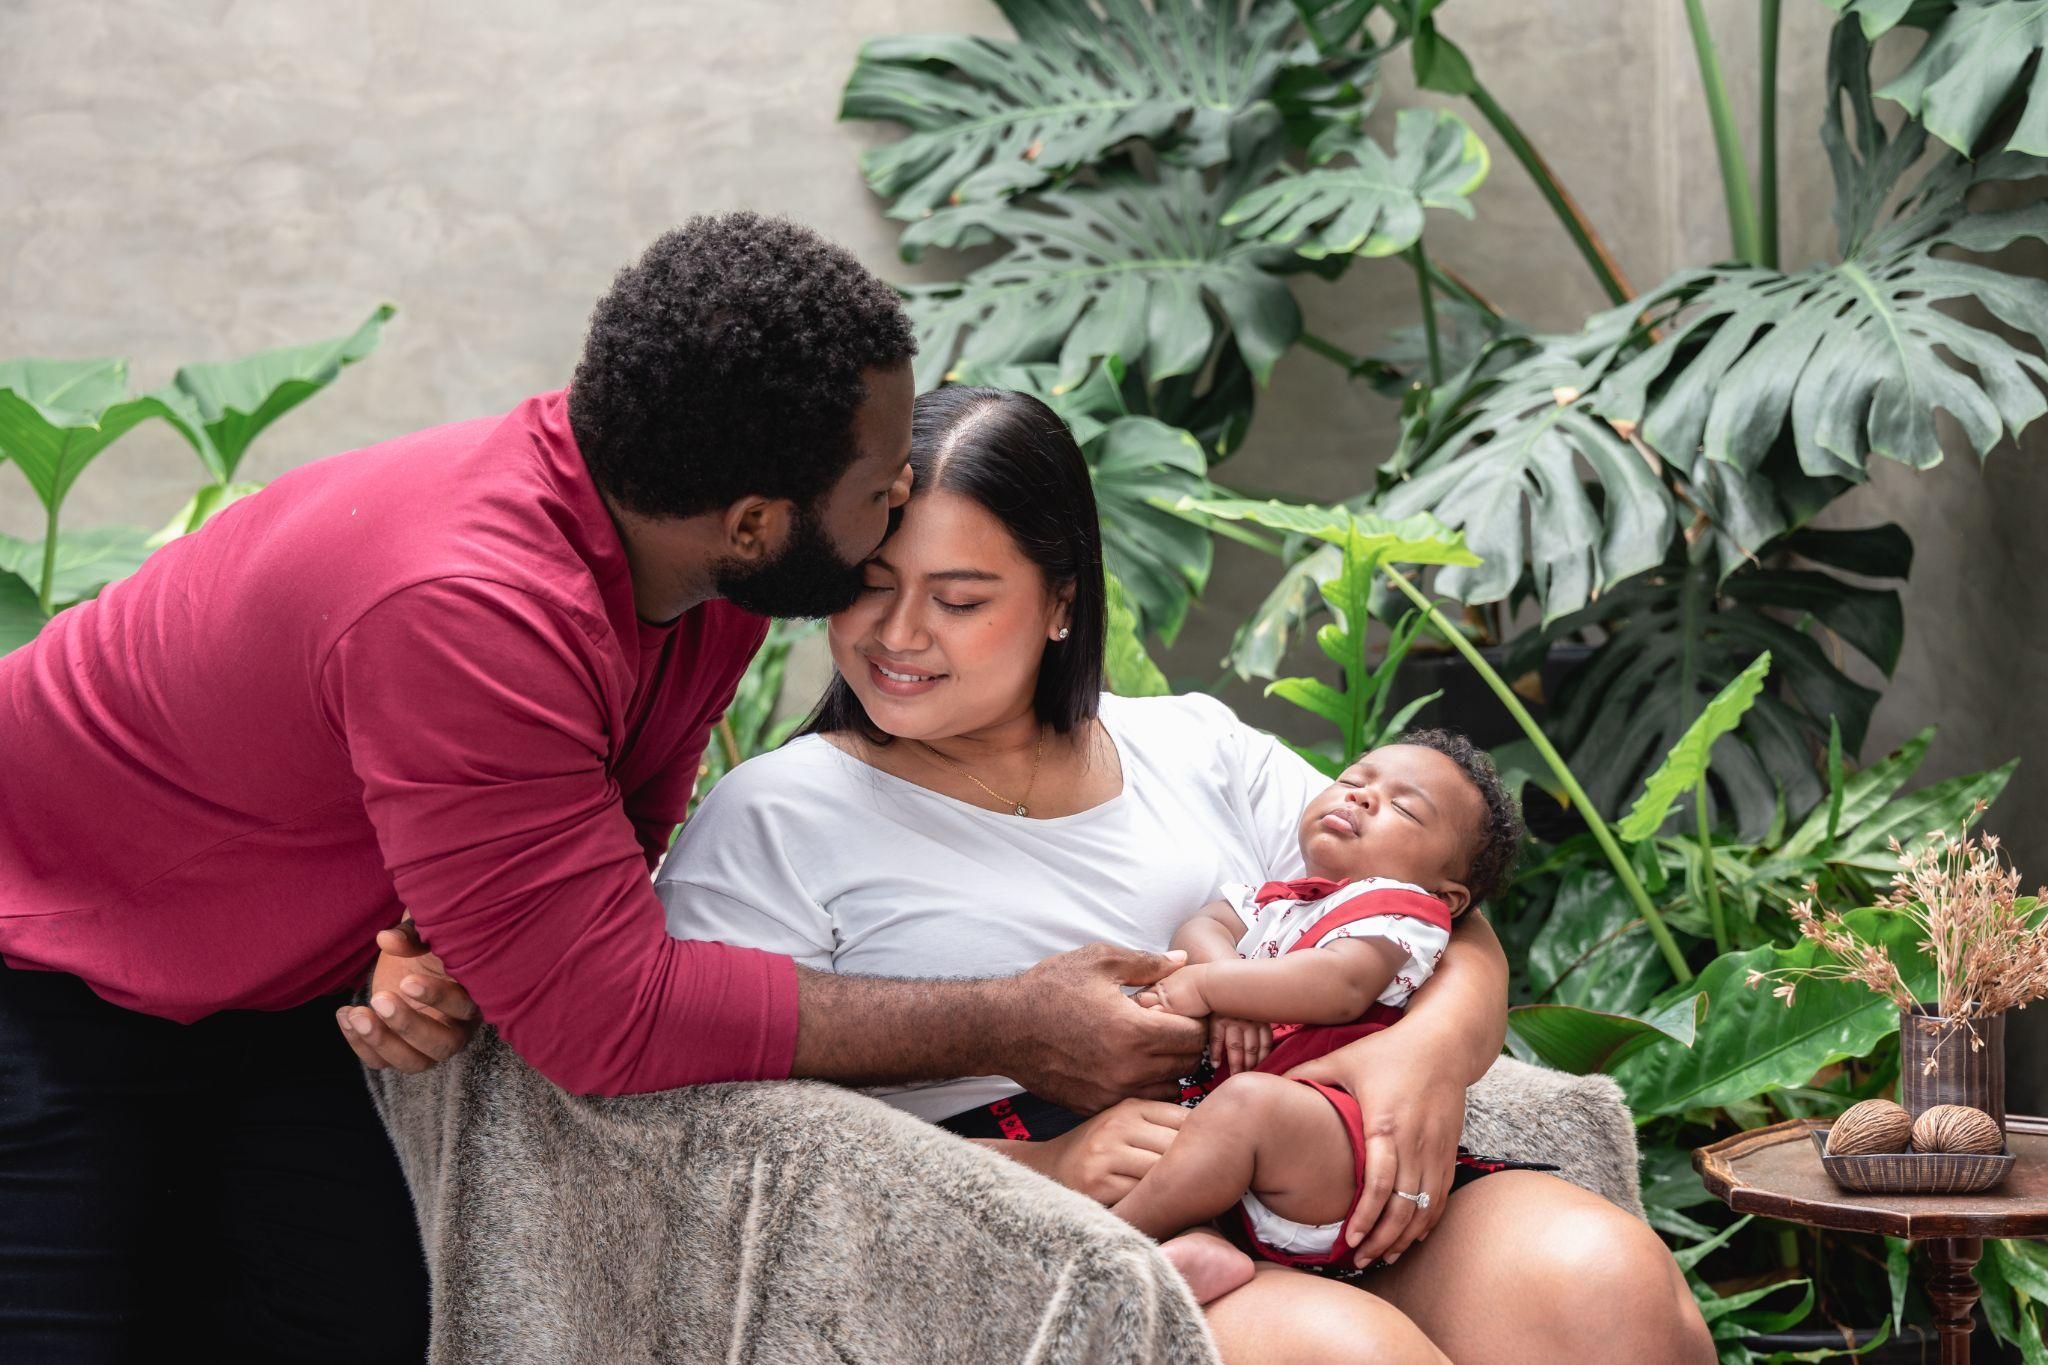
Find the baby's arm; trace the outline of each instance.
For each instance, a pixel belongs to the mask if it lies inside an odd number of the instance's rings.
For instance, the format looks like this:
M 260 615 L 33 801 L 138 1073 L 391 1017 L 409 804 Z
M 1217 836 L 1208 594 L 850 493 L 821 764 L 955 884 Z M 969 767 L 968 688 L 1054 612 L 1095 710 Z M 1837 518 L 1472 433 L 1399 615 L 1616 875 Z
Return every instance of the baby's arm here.
M 1276 959 L 1191 962 L 1138 996 L 1139 1003 L 1194 1017 L 1216 1014 L 1257 1021 L 1317 1024 L 1345 1024 L 1361 1016 L 1388 987 L 1409 956 L 1399 945 L 1385 939 L 1346 937 L 1305 952 L 1288 953 Z
M 1218 900 L 1206 906 L 1181 926 L 1174 936 L 1170 947 L 1186 950 L 1190 964 L 1236 960 L 1238 943 L 1246 931 L 1245 924 L 1227 901 Z

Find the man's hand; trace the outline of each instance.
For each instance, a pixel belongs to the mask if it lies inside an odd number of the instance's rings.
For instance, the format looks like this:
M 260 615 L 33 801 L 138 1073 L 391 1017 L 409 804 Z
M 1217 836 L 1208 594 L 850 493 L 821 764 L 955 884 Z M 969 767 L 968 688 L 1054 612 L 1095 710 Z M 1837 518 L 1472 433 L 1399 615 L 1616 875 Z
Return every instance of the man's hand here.
M 409 918 L 397 927 L 379 932 L 376 941 L 380 954 L 372 974 L 370 1006 L 344 1006 L 336 1015 L 342 1034 L 363 1064 L 373 1070 L 392 1068 L 409 1073 L 420 1073 L 455 1055 L 471 1040 L 478 1020 L 477 1008 L 466 990 L 448 974 L 439 959 L 428 951 Z
M 1415 1033 L 1397 1025 L 1291 1069 L 1287 1076 L 1341 1086 L 1358 1101 L 1366 1140 L 1365 1189 L 1343 1232 L 1347 1243 L 1358 1248 L 1353 1263 L 1361 1267 L 1383 1258 L 1391 1262 L 1434 1227 L 1446 1207 L 1464 1115 L 1465 1093 L 1455 1068 L 1444 1063 Z M 1430 1208 L 1422 1210 L 1410 1199 L 1391 1197 L 1396 1190 L 1429 1194 Z
M 1178 1098 L 1180 1078 L 1190 1074 L 1200 1056 L 1206 1031 L 1202 1023 L 1160 1010 L 1143 1008 L 1123 993 L 1119 986 L 1153 984 L 1182 966 L 1184 955 L 1145 953 L 1098 943 L 1050 958 L 1001 985 L 1007 1001 L 1021 1016 L 1016 1058 L 1008 1063 L 1008 1075 L 1031 1091 L 1079 1113 L 1095 1113 L 1130 1095 L 1166 1101 Z

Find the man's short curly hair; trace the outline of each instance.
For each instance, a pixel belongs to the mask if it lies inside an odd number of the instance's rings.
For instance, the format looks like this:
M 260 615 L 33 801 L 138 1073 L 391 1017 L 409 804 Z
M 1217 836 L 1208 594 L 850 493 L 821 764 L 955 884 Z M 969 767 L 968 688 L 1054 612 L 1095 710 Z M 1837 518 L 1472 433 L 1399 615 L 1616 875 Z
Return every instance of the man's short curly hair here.
M 810 509 L 834 486 L 854 459 L 853 418 L 866 395 L 863 370 L 903 364 L 916 352 L 898 294 L 842 248 L 787 220 L 737 212 L 694 219 L 658 238 L 635 264 L 621 271 L 596 307 L 569 394 L 569 419 L 577 443 L 597 485 L 624 507 L 648 517 L 683 517 L 721 508 L 744 496 L 787 497 Z
M 1517 800 L 1504 785 L 1490 756 L 1461 733 L 1443 729 L 1423 729 L 1404 733 L 1397 742 L 1435 750 L 1453 760 L 1479 793 L 1485 806 L 1480 829 L 1476 830 L 1471 861 L 1465 880 L 1473 906 L 1486 901 L 1504 885 L 1522 846 L 1524 828 Z

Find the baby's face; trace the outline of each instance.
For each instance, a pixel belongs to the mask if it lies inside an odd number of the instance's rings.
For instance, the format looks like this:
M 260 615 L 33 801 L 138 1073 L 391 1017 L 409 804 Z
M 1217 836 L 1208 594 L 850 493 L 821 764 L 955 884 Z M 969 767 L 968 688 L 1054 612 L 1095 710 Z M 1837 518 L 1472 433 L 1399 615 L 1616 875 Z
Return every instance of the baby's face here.
M 1463 886 L 1484 812 L 1482 797 L 1455 762 L 1431 748 L 1392 744 L 1361 756 L 1308 805 L 1299 829 L 1300 843 L 1310 874 L 1337 880 L 1375 876 L 1410 882 L 1436 894 L 1454 885 L 1459 893 L 1453 911 L 1464 908 Z

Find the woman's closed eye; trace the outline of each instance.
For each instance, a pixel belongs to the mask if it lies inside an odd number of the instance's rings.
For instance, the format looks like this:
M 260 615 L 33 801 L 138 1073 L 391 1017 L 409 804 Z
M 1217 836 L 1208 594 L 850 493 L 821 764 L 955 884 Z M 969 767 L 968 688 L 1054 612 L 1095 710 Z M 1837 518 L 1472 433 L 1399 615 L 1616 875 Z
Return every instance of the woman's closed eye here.
M 933 598 L 934 602 L 943 609 L 951 613 L 964 615 L 972 612 L 987 604 L 985 600 L 961 603 L 952 602 L 941 598 Z

